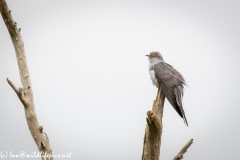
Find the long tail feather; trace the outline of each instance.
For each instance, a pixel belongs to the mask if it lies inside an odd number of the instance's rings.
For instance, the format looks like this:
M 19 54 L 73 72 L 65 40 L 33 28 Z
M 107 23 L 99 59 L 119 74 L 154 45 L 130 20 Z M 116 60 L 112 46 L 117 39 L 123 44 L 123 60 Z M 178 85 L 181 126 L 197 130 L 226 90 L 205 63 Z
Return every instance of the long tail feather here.
M 183 109 L 182 102 L 183 90 L 183 86 L 176 86 L 174 89 L 174 93 L 176 100 L 177 104 L 177 108 L 180 109 L 181 115 L 181 116 L 183 119 L 185 124 L 188 126 L 188 123 L 186 118 L 185 113 Z

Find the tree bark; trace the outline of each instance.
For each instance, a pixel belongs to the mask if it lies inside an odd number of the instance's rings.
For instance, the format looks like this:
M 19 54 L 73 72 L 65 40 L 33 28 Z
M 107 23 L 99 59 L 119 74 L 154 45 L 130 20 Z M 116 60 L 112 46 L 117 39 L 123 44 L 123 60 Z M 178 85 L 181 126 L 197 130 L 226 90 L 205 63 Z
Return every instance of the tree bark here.
M 144 138 L 143 151 L 142 156 L 142 160 L 159 160 L 160 154 L 161 141 L 162 131 L 162 120 L 164 105 L 165 98 L 161 91 L 161 90 L 159 87 L 156 99 L 153 104 L 152 109 L 152 110 L 147 112 L 147 116 L 146 121 L 147 121 Z M 179 160 L 183 158 L 183 155 L 187 150 L 193 142 L 193 139 L 191 139 L 181 150 L 174 158 L 173 160 Z
M 152 109 L 152 110 L 147 112 L 147 116 L 146 120 L 147 122 L 145 131 L 144 142 L 142 158 L 142 160 L 159 160 L 160 154 L 161 139 L 162 133 L 162 120 L 164 105 L 165 98 L 163 94 L 162 95 L 161 90 L 159 87 L 156 99 L 153 104 Z
M 17 24 L 13 19 L 11 15 L 11 11 L 8 8 L 7 4 L 5 0 L 0 0 L 0 11 L 4 22 L 9 32 L 15 51 L 18 64 L 19 70 L 22 86 L 22 88 L 17 88 L 8 78 L 7 80 L 9 84 L 13 89 L 24 106 L 25 114 L 28 126 L 32 136 L 42 156 L 42 160 L 48 159 L 49 160 L 53 160 L 51 147 L 50 146 L 48 138 L 45 132 L 43 132 L 43 126 L 39 125 L 35 111 L 35 108 L 33 98 L 32 88 L 28 69 L 27 64 L 24 48 L 24 44 L 22 40 L 20 32 L 21 28 L 17 28 Z

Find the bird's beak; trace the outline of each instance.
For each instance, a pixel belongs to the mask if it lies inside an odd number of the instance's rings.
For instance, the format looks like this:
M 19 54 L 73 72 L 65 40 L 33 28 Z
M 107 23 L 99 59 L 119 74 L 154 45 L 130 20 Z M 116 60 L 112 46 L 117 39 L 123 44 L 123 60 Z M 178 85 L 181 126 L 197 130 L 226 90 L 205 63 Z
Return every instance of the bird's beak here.
M 149 55 L 145 55 L 148 57 L 149 57 Z

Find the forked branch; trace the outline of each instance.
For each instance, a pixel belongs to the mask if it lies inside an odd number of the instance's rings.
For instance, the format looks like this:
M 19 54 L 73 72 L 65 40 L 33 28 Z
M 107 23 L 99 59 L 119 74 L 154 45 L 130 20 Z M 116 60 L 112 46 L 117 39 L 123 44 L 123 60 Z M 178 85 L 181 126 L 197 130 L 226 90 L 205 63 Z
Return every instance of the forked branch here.
M 15 92 L 24 106 L 25 107 L 29 106 L 30 105 L 28 100 L 23 94 L 23 89 L 21 87 L 17 88 L 13 83 L 12 81 L 7 78 L 7 81 L 12 88 Z
M 16 87 L 8 78 L 7 80 L 9 84 L 13 89 L 24 106 L 25 114 L 28 126 L 32 136 L 42 156 L 42 160 L 53 160 L 51 147 L 50 146 L 48 138 L 45 132 L 43 132 L 43 127 L 39 125 L 36 115 L 35 110 L 33 98 L 32 89 L 26 58 L 24 48 L 24 44 L 22 40 L 20 32 L 21 28 L 17 28 L 17 24 L 13 19 L 11 15 L 11 11 L 8 8 L 7 4 L 5 0 L 0 0 L 0 11 L 4 22 L 9 32 L 15 51 L 18 64 L 19 70 L 22 86 L 22 88 L 20 88 Z

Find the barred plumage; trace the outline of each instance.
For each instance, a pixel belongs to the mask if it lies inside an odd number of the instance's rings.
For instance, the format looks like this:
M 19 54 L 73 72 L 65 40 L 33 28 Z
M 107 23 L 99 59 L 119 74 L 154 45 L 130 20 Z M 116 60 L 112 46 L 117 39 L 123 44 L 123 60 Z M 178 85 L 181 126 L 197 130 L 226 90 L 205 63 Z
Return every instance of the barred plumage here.
M 151 52 L 149 56 L 150 65 L 149 66 L 149 71 L 153 84 L 157 87 L 161 87 L 161 90 L 164 95 L 168 100 L 173 107 L 177 112 L 183 119 L 188 127 L 188 123 L 185 114 L 182 104 L 183 90 L 186 83 L 182 75 L 174 68 L 170 65 L 164 62 L 162 57 L 159 52 Z

